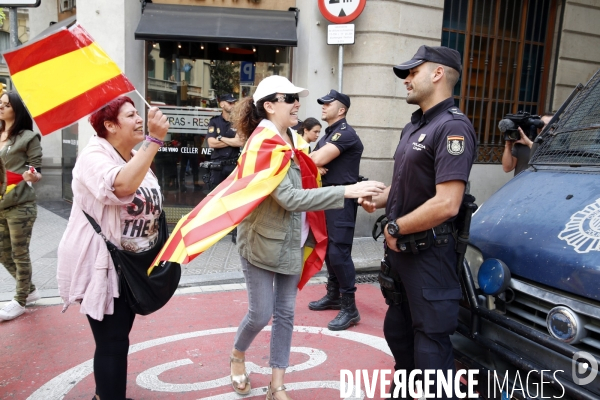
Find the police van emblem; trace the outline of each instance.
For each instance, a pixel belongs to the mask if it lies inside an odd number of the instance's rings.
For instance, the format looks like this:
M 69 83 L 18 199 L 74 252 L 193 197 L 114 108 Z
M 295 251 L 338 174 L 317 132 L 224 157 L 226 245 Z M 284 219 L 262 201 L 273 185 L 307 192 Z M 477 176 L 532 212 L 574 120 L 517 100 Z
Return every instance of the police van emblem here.
M 419 138 L 418 139 L 419 144 L 421 142 L 425 139 L 426 135 L 427 134 L 421 134 Z
M 581 253 L 588 253 L 591 251 L 600 251 L 600 199 L 597 199 L 596 202 L 586 206 L 583 210 L 575 212 L 567 223 L 563 231 L 559 233 L 558 238 L 566 241 L 569 245 L 573 246 L 576 252 Z
M 210 126 L 208 129 L 208 131 L 209 133 L 213 133 L 214 131 L 214 126 Z
M 448 136 L 447 139 L 447 149 L 449 154 L 454 155 L 459 155 L 463 153 L 464 149 L 464 136 Z
M 332 137 L 331 141 L 336 141 L 341 137 L 341 133 L 335 133 Z

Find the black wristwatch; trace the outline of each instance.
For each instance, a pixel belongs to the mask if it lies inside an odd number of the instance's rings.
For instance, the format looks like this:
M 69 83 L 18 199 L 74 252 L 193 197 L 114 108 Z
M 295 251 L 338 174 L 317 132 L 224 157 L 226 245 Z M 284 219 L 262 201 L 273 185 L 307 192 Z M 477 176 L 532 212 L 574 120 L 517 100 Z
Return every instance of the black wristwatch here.
M 218 141 L 221 141 L 222 137 L 221 135 L 218 135 L 217 138 Z
M 400 229 L 398 225 L 395 221 L 396 220 L 391 220 L 393 221 L 389 221 L 387 225 L 387 231 L 389 235 L 395 238 L 397 238 L 401 236 Z

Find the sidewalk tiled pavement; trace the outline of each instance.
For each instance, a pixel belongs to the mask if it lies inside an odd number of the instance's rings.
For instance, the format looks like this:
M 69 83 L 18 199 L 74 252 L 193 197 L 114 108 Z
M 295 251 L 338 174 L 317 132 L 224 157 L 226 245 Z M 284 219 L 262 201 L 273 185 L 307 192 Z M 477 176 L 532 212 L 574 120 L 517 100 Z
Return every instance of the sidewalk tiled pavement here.
M 30 249 L 33 266 L 33 280 L 43 297 L 54 297 L 58 295 L 56 276 L 57 248 L 66 228 L 70 205 L 64 202 L 43 202 L 38 205 L 38 216 L 34 225 Z M 190 263 L 183 266 L 180 286 L 185 287 L 210 284 L 219 284 L 243 281 L 239 257 L 236 247 L 231 241 L 231 237 L 228 235 Z M 357 270 L 366 270 L 377 269 L 382 255 L 382 241 L 376 242 L 371 238 L 355 238 L 352 255 Z M 8 301 L 14 296 L 15 284 L 14 280 L 4 268 L 0 268 L 0 302 Z M 325 269 L 320 274 L 324 274 Z

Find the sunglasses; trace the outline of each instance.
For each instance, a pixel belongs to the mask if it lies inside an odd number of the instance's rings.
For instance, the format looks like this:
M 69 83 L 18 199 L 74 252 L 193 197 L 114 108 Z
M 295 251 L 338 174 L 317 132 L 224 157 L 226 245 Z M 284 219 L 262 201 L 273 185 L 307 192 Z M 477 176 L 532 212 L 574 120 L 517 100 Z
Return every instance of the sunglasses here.
M 271 102 L 284 102 L 288 104 L 293 104 L 296 102 L 294 101 L 299 101 L 299 96 L 296 92 L 295 94 L 283 94 L 275 96 L 273 101 Z

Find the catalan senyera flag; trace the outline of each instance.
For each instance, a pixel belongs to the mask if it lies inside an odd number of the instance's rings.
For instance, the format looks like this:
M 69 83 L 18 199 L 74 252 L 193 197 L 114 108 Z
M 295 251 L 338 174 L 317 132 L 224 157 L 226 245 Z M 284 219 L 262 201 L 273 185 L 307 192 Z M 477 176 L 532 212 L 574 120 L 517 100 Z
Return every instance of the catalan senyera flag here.
M 199 204 L 188 214 L 181 218 L 148 272 L 149 275 L 153 268 L 162 261 L 168 261 L 180 263 L 188 263 L 230 232 L 280 184 L 291 164 L 292 152 L 296 155 L 302 174 L 303 189 L 312 189 L 320 186 L 320 177 L 316 166 L 306 153 L 309 145 L 297 134 L 298 148 L 303 150 L 292 149 L 277 132 L 265 127 L 258 127 L 249 138 L 239 159 L 236 169 Z M 325 215 L 323 211 L 306 212 L 306 218 L 316 242 L 315 248 L 305 247 L 303 271 L 298 287 L 301 289 L 312 276 L 321 269 L 325 257 L 327 242 Z
M 13 83 L 42 134 L 45 135 L 74 123 L 120 95 L 133 91 L 134 87 L 108 55 L 96 44 L 94 40 L 84 28 L 77 24 L 69 28 L 62 29 L 42 39 L 7 52 L 3 54 L 9 69 Z
M 0 198 L 8 193 L 15 188 L 17 184 L 24 180 L 22 175 L 8 170 L 6 170 L 6 189 L 4 193 L 0 193 Z

